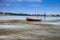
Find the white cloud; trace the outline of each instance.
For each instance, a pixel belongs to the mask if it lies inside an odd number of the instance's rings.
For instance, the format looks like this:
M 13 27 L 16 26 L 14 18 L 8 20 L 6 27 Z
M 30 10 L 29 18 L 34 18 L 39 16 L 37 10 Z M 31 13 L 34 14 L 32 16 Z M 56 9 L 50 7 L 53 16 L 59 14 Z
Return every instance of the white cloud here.
M 15 2 L 13 1 L 18 2 L 24 2 L 22 1 L 29 2 L 42 2 L 42 0 L 4 0 L 2 1 L 9 2 Z
M 10 4 L 0 4 L 0 6 L 10 6 Z
M 10 4 L 6 4 L 6 6 L 10 6 Z
M 36 7 L 41 6 L 38 4 L 31 4 L 31 6 Z
M 42 0 L 17 0 L 15 1 L 24 2 L 22 1 L 29 2 L 42 2 Z

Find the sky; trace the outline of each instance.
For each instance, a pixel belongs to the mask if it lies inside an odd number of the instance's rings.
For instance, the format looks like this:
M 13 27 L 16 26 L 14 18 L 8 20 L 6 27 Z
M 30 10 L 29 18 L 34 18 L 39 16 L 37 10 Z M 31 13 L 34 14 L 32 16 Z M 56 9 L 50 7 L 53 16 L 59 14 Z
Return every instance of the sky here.
M 0 12 L 7 12 L 18 13 L 22 13 L 35 14 L 41 14 L 45 13 L 50 14 L 60 14 L 60 0 L 0 0 Z

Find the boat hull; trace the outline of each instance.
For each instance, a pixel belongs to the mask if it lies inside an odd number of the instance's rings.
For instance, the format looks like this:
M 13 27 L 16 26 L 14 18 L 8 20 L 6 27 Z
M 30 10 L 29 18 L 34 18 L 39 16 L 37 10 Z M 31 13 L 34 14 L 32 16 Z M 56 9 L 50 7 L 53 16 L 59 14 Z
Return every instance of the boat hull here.
M 41 19 L 37 19 L 27 18 L 27 21 L 43 21 Z

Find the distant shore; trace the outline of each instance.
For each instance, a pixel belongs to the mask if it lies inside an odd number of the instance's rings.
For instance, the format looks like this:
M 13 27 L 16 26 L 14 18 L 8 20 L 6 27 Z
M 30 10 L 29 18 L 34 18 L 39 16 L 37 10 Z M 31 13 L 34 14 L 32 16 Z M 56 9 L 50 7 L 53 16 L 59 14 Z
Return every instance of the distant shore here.
M 9 16 L 7 15 L 12 16 L 10 15 L 15 16 L 49 16 L 56 17 L 60 17 L 60 14 L 51 14 L 47 15 L 46 13 L 40 14 L 41 13 L 36 14 L 32 14 L 24 13 L 13 13 L 9 12 L 3 13 L 5 12 L 0 12 L 0 15 L 5 15 Z

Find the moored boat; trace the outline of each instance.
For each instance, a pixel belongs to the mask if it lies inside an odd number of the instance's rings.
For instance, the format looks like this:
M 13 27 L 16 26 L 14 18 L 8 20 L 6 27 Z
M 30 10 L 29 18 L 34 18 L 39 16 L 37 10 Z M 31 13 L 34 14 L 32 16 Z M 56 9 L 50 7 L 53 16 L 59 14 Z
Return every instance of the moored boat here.
M 27 18 L 27 21 L 42 21 L 42 19 L 34 18 Z

